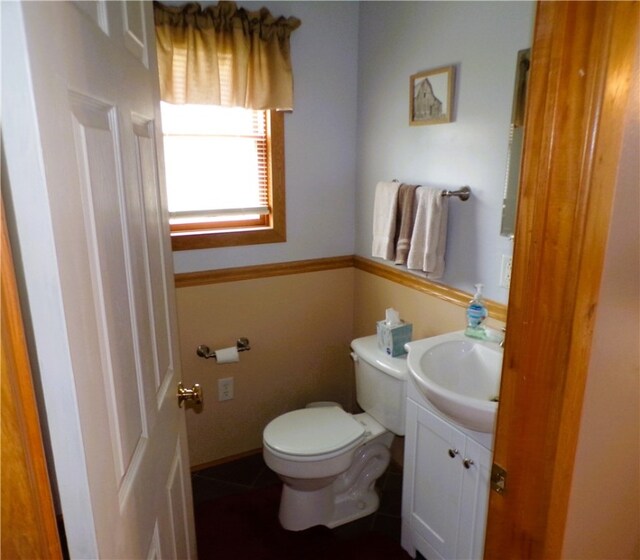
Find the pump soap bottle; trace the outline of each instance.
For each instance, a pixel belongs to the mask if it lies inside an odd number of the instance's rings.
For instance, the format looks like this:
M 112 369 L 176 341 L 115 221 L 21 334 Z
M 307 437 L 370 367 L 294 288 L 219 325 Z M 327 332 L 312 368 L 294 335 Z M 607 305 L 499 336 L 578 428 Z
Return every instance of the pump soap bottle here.
M 466 312 L 467 318 L 467 327 L 465 331 L 465 335 L 473 338 L 484 339 L 487 337 L 486 328 L 482 325 L 488 314 L 487 310 L 483 303 L 482 292 L 483 284 L 475 284 L 476 292 L 473 298 L 470 302 Z

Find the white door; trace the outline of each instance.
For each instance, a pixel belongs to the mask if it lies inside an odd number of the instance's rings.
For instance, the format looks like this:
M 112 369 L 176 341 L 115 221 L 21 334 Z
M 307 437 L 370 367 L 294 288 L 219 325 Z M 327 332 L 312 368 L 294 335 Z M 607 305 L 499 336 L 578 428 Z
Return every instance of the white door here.
M 175 399 L 179 372 L 171 258 L 163 183 L 156 140 L 159 103 L 156 78 L 151 2 L 46 2 L 2 3 L 3 135 L 7 174 L 3 179 L 9 190 L 33 336 L 31 349 L 40 381 L 71 558 L 196 558 L 195 539 L 184 416 Z

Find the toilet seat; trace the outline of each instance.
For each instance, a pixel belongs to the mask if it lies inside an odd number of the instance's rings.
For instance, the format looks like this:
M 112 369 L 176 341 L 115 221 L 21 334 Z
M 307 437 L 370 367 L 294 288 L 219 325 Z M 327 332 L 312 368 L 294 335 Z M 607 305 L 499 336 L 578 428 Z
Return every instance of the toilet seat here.
M 357 446 L 365 438 L 365 427 L 352 416 L 340 408 L 336 407 L 322 407 L 318 408 L 306 408 L 286 413 L 274 419 L 268 424 L 263 433 L 264 444 L 276 455 L 282 458 L 291 460 L 308 461 L 331 458 Z

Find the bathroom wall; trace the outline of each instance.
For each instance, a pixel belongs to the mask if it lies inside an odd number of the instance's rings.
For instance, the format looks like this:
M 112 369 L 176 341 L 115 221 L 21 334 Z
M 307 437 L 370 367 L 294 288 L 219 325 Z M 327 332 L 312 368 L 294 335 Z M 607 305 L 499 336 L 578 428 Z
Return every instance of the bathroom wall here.
M 285 115 L 285 133 L 287 241 L 283 243 L 206 250 L 174 252 L 175 272 L 186 272 L 354 254 L 354 207 L 356 146 L 358 2 L 307 2 L 303 1 L 279 2 L 242 2 L 238 5 L 250 9 L 258 9 L 264 5 L 275 15 L 296 16 L 303 23 L 291 36 L 292 61 L 294 74 L 294 112 Z
M 427 295 L 397 283 L 363 271 L 356 270 L 354 284 L 354 336 L 358 337 L 376 333 L 376 322 L 383 319 L 387 308 L 392 307 L 399 311 L 401 318 L 413 325 L 413 338 L 418 339 L 464 328 L 465 320 L 465 309 L 452 304 L 436 297 Z
M 638 212 L 640 205 L 640 166 L 637 155 L 640 144 L 640 102 L 637 94 L 630 96 L 613 210 L 595 326 L 591 358 L 585 392 L 562 557 L 586 559 L 640 558 L 640 481 L 638 475 L 640 460 L 640 347 L 640 327 L 638 320 L 640 305 L 640 220 Z M 631 93 L 640 91 L 640 66 L 637 59 Z
M 401 318 L 413 325 L 413 339 L 419 339 L 463 329 L 465 325 L 465 308 L 451 303 L 435 296 L 427 294 L 401 284 L 361 270 L 356 270 L 354 282 L 354 338 L 376 333 L 376 322 L 384 318 L 386 309 L 392 307 L 399 311 Z M 505 324 L 501 321 L 489 318 L 486 323 L 490 328 L 499 329 Z
M 375 333 L 375 322 L 384 317 L 384 309 L 393 305 L 414 325 L 415 338 L 462 328 L 464 324 L 464 308 L 360 270 L 348 269 L 218 283 L 176 289 L 184 384 L 200 383 L 205 391 L 205 403 L 200 411 L 186 411 L 192 467 L 260 448 L 262 429 L 271 418 L 313 400 L 337 400 L 348 408 L 353 406 L 353 373 L 348 344 L 353 337 Z M 432 66 L 428 59 L 423 66 L 413 66 L 397 78 L 402 113 L 392 127 L 386 114 L 368 115 L 376 96 L 370 91 L 359 96 L 367 110 L 358 116 L 372 119 L 374 123 L 362 122 L 356 139 L 358 62 L 360 69 L 360 88 L 377 87 L 382 98 L 387 99 L 391 89 L 385 83 L 371 83 L 372 64 L 385 76 L 399 63 L 391 55 L 386 61 L 382 51 L 396 52 L 391 35 L 378 46 L 372 32 L 386 21 L 388 10 L 357 2 L 265 2 L 273 14 L 294 15 L 303 21 L 291 38 L 295 79 L 295 111 L 285 116 L 288 242 L 270 245 L 173 253 L 177 274 L 354 254 L 355 216 L 361 229 L 364 209 L 355 207 L 356 171 L 371 178 L 373 185 L 381 176 L 371 145 L 377 145 L 377 122 L 382 118 L 389 126 L 394 139 L 402 139 L 408 132 L 408 75 Z M 425 12 L 419 3 L 387 2 L 396 40 L 406 43 L 411 57 L 420 52 L 420 65 L 424 59 L 424 37 L 414 33 L 413 16 L 425 26 L 431 21 L 432 12 Z M 241 363 L 217 366 L 196 356 L 195 350 L 202 343 L 214 348 L 232 345 L 238 337 L 248 336 L 254 349 L 241 355 Z M 478 16 L 472 7 L 467 17 L 454 11 L 462 22 L 464 33 L 450 31 L 445 35 L 446 49 L 453 49 L 453 63 L 460 58 L 455 51 L 470 22 Z M 235 397 L 231 401 L 217 402 L 217 379 L 232 376 L 235 382 Z M 378 155 L 392 167 L 407 163 L 399 160 L 397 150 L 391 142 Z M 522 17 L 530 12 L 507 4 L 509 15 L 499 21 Z M 515 68 L 515 52 L 501 57 L 511 78 Z M 448 13 L 447 3 L 427 3 L 437 5 L 433 14 Z M 356 167 L 357 139 L 368 156 L 360 159 Z M 500 131 L 501 152 L 506 157 L 506 132 Z M 474 189 L 475 200 L 467 208 L 476 208 L 483 195 Z M 366 36 L 359 46 L 366 49 L 358 59 L 358 33 Z M 239 4 L 253 9 L 263 4 L 242 2 Z M 470 123 L 463 126 L 466 134 L 473 139 Z M 492 2 L 487 4 L 491 18 L 496 14 Z M 504 162 L 499 161 L 500 182 L 504 174 Z M 409 42 L 401 25 L 414 35 Z M 467 292 L 476 276 L 468 276 Z M 366 12 L 359 23 L 359 9 Z M 467 165 L 478 155 L 466 157 Z M 505 94 L 510 100 L 512 83 Z M 418 166 L 407 165 L 407 173 Z M 473 247 L 463 249 L 472 256 Z
M 353 267 L 341 269 L 178 288 L 177 296 L 183 381 L 187 387 L 199 382 L 204 389 L 204 404 L 200 410 L 191 409 L 186 412 L 191 465 L 195 466 L 261 448 L 263 428 L 270 420 L 283 413 L 317 400 L 334 400 L 349 408 L 352 402 L 354 381 L 349 346 L 353 331 Z M 206 360 L 196 355 L 196 347 L 204 343 L 213 349 L 233 345 L 238 337 L 247 337 L 251 344 L 251 351 L 240 353 L 240 362 L 219 365 L 212 359 Z M 218 402 L 217 397 L 217 380 L 226 377 L 234 377 L 235 395 L 233 400 Z
M 474 283 L 483 282 L 487 298 L 506 303 L 508 290 L 499 287 L 501 255 L 512 253 L 512 243 L 499 235 L 517 50 L 531 46 L 534 11 L 534 2 L 431 2 L 364 2 L 360 4 L 358 114 L 358 149 L 356 207 L 356 253 L 370 257 L 374 187 L 378 181 L 396 179 L 405 182 L 448 188 L 470 185 L 474 194 L 466 203 L 451 198 L 445 273 L 442 283 L 472 293 Z M 449 65 L 456 65 L 456 96 L 454 106 L 454 123 L 409 127 L 409 79 L 413 73 Z
M 271 418 L 313 400 L 337 400 L 347 407 L 352 401 L 353 372 L 349 352 L 353 321 L 353 268 L 340 270 L 177 288 L 181 356 L 185 383 L 200 383 L 206 392 L 203 410 L 186 412 L 192 467 L 262 447 L 262 429 Z M 238 3 L 248 9 L 269 8 L 273 15 L 296 16 L 303 22 L 291 37 L 294 78 L 294 112 L 285 115 L 287 238 L 285 243 L 194 251 L 173 252 L 176 273 L 222 269 L 354 254 L 354 207 L 356 163 L 358 2 L 245 2 Z M 242 354 L 239 364 L 217 366 L 194 355 L 197 345 L 206 344 L 213 348 L 229 346 L 240 336 L 249 337 L 253 350 Z M 235 399 L 217 402 L 217 379 L 229 376 L 235 377 Z
M 206 396 L 202 408 L 190 408 L 186 413 L 191 465 L 195 467 L 261 448 L 262 429 L 272 418 L 316 400 L 335 400 L 349 410 L 356 411 L 353 370 L 349 345 L 352 338 L 374 334 L 376 322 L 384 317 L 385 308 L 392 306 L 399 310 L 403 319 L 413 323 L 415 339 L 460 329 L 464 326 L 464 308 L 351 266 L 339 269 L 182 287 L 177 289 L 177 297 L 183 381 L 187 386 L 200 382 Z M 213 348 L 232 346 L 242 336 L 249 338 L 252 350 L 241 353 L 239 363 L 221 364 L 196 356 L 196 349 L 201 343 Z M 228 401 L 218 401 L 218 379 L 234 377 L 235 397 Z M 501 325 L 500 321 L 490 320 L 489 325 L 498 329 Z M 395 456 L 401 462 L 401 446 Z
M 262 429 L 270 420 L 283 413 L 317 400 L 335 400 L 349 410 L 356 411 L 353 370 L 349 345 L 352 338 L 375 334 L 375 322 L 383 318 L 386 307 L 395 306 L 405 320 L 413 322 L 415 339 L 459 329 L 464 325 L 464 308 L 363 271 L 348 268 L 339 270 L 178 288 L 177 295 L 183 380 L 186 387 L 199 382 L 203 388 L 205 401 L 201 409 L 189 409 L 186 414 L 191 466 L 196 467 L 262 448 Z M 200 343 L 212 347 L 231 346 L 240 335 L 251 340 L 252 350 L 241 353 L 239 363 L 222 365 L 197 357 L 195 350 Z M 226 377 L 234 377 L 235 395 L 233 400 L 218 402 L 217 397 L 217 381 Z M 392 454 L 397 463 L 402 462 L 402 445 L 399 441 Z M 492 326 L 499 327 L 499 322 L 491 321 Z

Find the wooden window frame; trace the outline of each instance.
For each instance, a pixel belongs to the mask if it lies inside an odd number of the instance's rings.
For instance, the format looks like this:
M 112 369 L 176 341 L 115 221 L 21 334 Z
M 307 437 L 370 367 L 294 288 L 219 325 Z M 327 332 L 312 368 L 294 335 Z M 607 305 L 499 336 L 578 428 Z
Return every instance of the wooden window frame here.
M 285 172 L 284 143 L 284 113 L 280 111 L 270 110 L 267 114 L 268 193 L 271 212 L 267 217 L 267 223 L 254 226 L 244 226 L 234 227 L 233 222 L 224 228 L 208 229 L 192 229 L 185 231 L 181 226 L 171 227 L 172 250 L 177 251 L 271 243 L 286 242 Z

